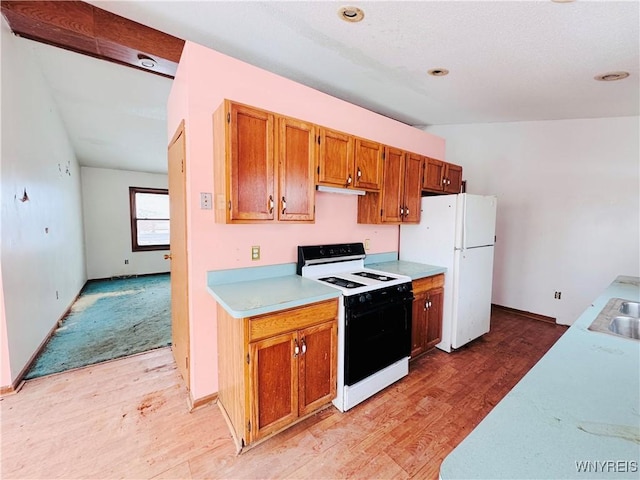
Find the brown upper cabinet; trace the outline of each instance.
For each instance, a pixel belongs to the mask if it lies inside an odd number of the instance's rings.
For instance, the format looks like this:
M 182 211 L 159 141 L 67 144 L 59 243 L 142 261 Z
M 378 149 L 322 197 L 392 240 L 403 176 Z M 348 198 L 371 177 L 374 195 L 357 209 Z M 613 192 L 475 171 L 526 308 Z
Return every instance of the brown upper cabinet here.
M 316 173 L 317 177 L 316 184 L 341 188 L 353 188 L 371 191 L 377 191 L 381 189 L 383 170 L 383 146 L 378 143 L 319 126 L 317 168 Z
M 315 154 L 315 125 L 275 114 L 252 107 L 225 100 L 213 115 L 214 133 L 214 177 L 216 221 L 220 223 L 249 223 L 267 221 L 289 221 L 310 223 L 314 221 L 314 196 L 313 173 Z
M 372 191 L 377 191 L 382 188 L 383 178 L 383 168 L 384 146 L 378 143 L 362 139 L 356 137 L 354 145 L 354 188 Z
M 358 223 L 419 223 L 420 217 L 420 205 L 423 165 L 424 157 L 392 147 L 385 147 L 383 175 L 383 186 L 380 193 L 368 193 L 358 198 Z
M 435 159 L 425 157 L 425 172 L 422 187 L 425 191 L 441 193 L 460 193 L 462 185 L 462 167 Z
M 354 138 L 347 134 L 322 127 L 319 130 L 317 166 L 317 184 L 338 187 L 349 187 L 353 182 L 353 148 Z

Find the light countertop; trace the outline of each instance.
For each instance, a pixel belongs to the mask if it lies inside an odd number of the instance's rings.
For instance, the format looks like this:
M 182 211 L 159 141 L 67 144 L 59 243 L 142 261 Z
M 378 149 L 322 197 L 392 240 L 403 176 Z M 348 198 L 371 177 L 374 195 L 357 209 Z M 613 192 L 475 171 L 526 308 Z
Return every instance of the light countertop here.
M 640 300 L 640 289 L 637 277 L 619 277 L 585 311 L 558 341 L 489 414 L 446 458 L 441 466 L 440 477 L 445 480 L 453 479 L 586 478 L 640 478 L 640 341 L 587 330 L 589 326 L 611 298 L 617 297 L 636 301 Z
M 244 318 L 296 307 L 333 298 L 338 298 L 341 294 L 340 290 L 318 282 L 304 278 L 296 274 L 296 263 L 213 271 L 207 273 L 207 289 L 220 305 L 234 318 Z M 397 257 L 397 253 L 386 253 L 371 256 L 375 263 L 367 263 L 365 267 L 387 272 L 406 275 L 414 280 L 445 272 L 446 268 L 410 262 L 392 260 Z
M 431 276 L 446 272 L 448 270 L 444 267 L 405 261 L 397 261 L 389 261 L 373 263 L 367 263 L 365 267 L 376 270 L 387 272 L 391 274 L 399 274 L 407 276 L 414 280 Z
M 209 292 L 216 300 L 233 318 L 243 318 L 283 310 L 339 297 L 341 292 L 337 289 L 302 277 L 295 273 L 295 264 L 217 271 L 208 273 L 207 286 Z

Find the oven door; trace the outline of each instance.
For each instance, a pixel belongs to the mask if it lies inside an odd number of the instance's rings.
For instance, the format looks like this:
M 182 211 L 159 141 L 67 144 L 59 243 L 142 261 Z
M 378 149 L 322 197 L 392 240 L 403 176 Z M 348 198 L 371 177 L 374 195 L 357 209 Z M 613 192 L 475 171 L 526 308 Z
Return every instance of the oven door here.
M 411 316 L 412 298 L 396 298 L 377 305 L 356 306 L 352 307 L 345 305 L 345 385 L 351 386 L 405 357 L 410 357 L 411 339 Z

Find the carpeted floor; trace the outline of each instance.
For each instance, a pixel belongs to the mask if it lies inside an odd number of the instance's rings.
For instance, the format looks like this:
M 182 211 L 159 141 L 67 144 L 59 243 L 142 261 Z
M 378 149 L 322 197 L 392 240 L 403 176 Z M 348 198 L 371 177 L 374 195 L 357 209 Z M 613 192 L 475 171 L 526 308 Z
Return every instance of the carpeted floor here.
M 170 274 L 159 274 L 146 276 L 109 280 L 89 281 L 82 291 L 80 296 L 42 351 L 24 379 L 34 378 L 170 345 L 171 337 Z

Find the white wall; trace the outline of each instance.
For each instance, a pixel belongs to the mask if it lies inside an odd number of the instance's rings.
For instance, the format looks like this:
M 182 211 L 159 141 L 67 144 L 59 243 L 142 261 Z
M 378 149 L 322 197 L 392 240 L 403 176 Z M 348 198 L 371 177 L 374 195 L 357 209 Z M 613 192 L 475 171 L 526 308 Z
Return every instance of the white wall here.
M 85 233 L 87 275 L 89 279 L 108 278 L 114 276 L 168 272 L 171 264 L 162 257 L 169 251 L 132 252 L 130 218 L 129 187 L 168 188 L 168 175 L 98 168 L 81 167 L 82 185 L 82 196 Z M 124 263 L 125 259 L 129 261 L 128 265 Z
M 441 126 L 426 129 L 446 139 L 448 161 L 463 165 L 468 193 L 494 193 L 498 195 L 497 241 L 494 274 L 493 303 L 557 318 L 558 323 L 570 325 L 618 274 L 640 276 L 640 184 L 639 117 Z M 561 300 L 554 300 L 554 291 L 562 292 Z
M 86 279 L 82 228 L 80 171 L 65 129 L 49 90 L 35 61 L 30 41 L 14 37 L 2 18 L 2 98 L 1 195 L 2 205 L 1 228 L 1 251 L 2 279 L 8 351 L 10 359 L 10 379 L 2 377 L 2 387 L 13 382 L 81 289 Z M 29 198 L 27 202 L 21 202 L 25 189 Z

